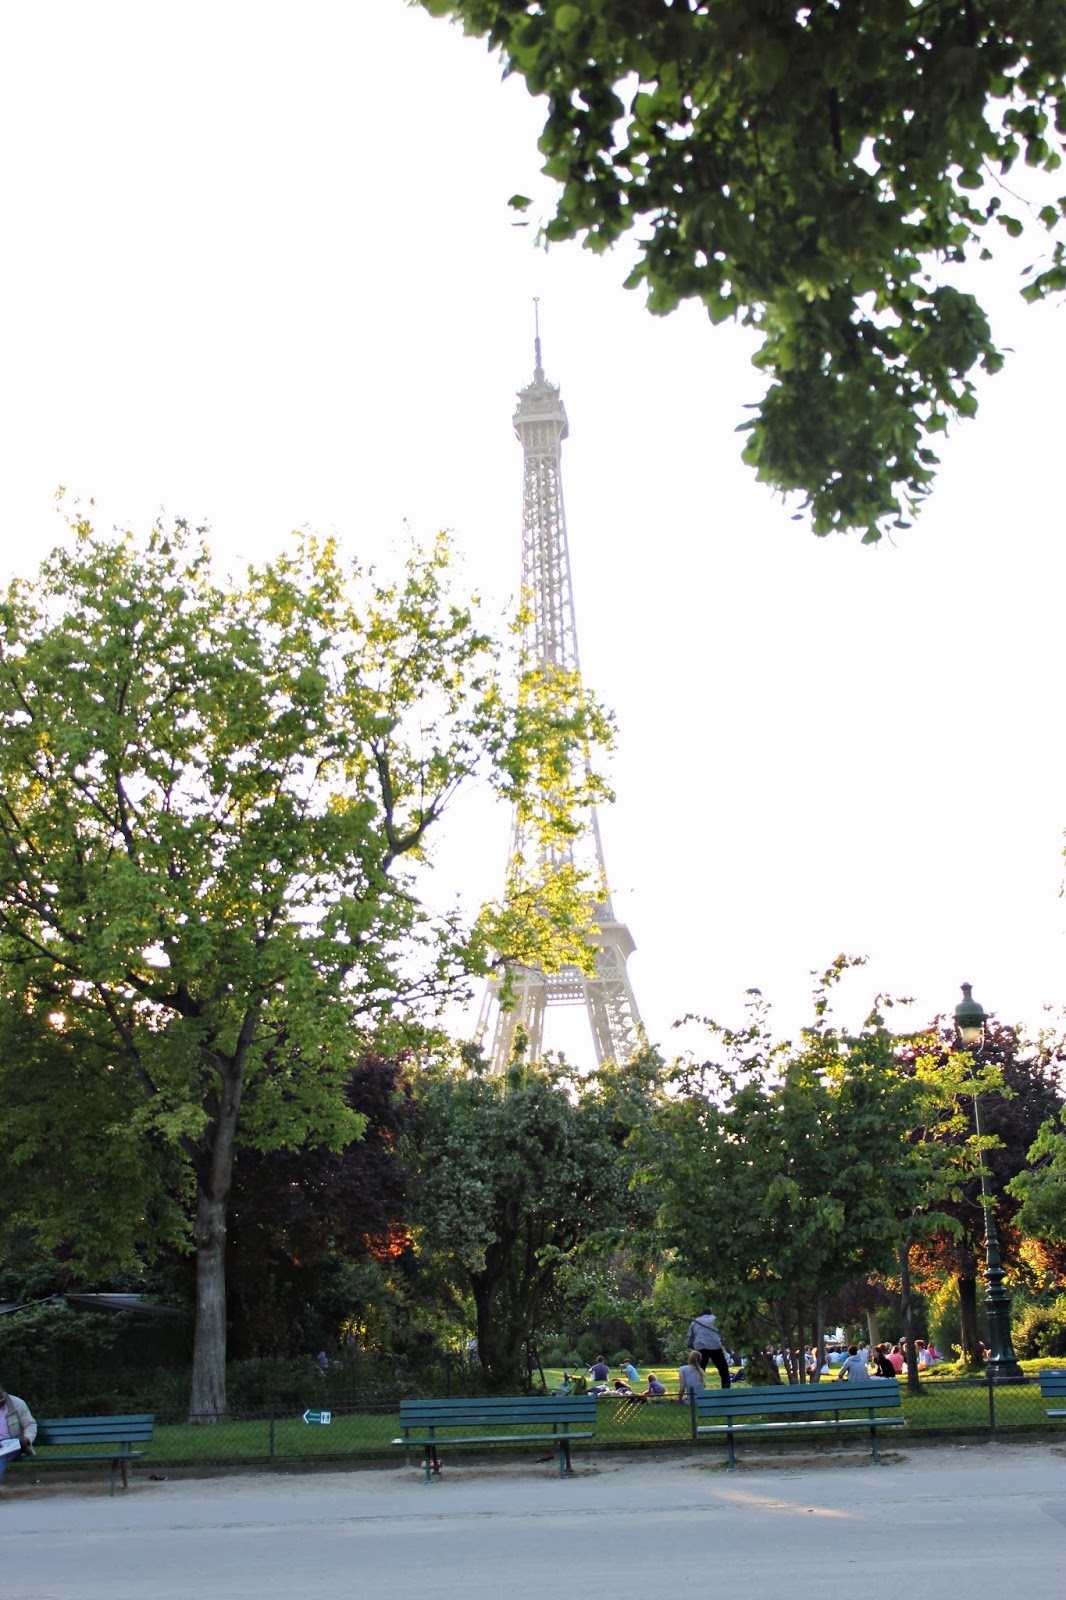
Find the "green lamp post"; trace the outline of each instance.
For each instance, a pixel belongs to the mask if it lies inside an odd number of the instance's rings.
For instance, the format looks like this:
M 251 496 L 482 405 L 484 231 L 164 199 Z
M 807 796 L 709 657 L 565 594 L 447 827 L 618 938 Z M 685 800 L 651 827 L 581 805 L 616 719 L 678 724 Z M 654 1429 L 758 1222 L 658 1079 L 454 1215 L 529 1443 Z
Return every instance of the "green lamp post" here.
M 983 1148 L 980 1153 L 980 1173 L 985 1223 L 986 1303 L 991 1353 L 986 1369 L 992 1382 L 1021 1379 L 1023 1375 L 1012 1346 L 1010 1326 L 1010 1295 L 1003 1282 L 1004 1276 L 995 1221 L 987 1153 Z M 972 984 L 965 983 L 961 985 L 964 998 L 956 1007 L 954 1015 L 956 1032 L 960 1043 L 976 1059 L 984 1046 L 986 1017 L 983 1007 L 972 997 Z M 982 1137 L 980 1096 L 974 1085 L 975 1124 L 978 1137 Z

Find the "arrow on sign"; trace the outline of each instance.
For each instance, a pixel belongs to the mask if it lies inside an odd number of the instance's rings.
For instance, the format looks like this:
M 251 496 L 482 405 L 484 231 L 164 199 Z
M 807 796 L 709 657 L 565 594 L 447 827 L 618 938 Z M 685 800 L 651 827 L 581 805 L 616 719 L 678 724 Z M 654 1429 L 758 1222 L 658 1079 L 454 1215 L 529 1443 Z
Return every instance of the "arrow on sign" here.
M 308 1409 L 303 1414 L 303 1421 L 307 1424 L 314 1424 L 329 1425 L 331 1422 L 331 1411 L 325 1410 L 312 1410 Z

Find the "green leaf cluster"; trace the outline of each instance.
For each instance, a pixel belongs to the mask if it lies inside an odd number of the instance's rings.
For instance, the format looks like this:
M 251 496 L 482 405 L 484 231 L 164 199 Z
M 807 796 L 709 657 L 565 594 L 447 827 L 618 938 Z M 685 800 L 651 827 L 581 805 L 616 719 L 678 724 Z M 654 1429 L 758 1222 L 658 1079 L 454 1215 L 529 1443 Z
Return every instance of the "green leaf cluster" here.
M 910 0 L 817 0 L 799 7 L 774 0 L 580 0 L 421 0 L 433 14 L 456 17 L 548 103 L 539 148 L 561 194 L 543 235 L 550 241 L 576 238 L 600 252 L 632 232 L 640 254 L 628 285 L 645 287 L 649 309 L 663 315 L 685 299 L 700 300 L 714 323 L 737 317 L 763 336 L 756 363 L 768 376 L 768 389 L 747 423 L 744 457 L 770 487 L 803 495 L 816 534 L 858 528 L 867 542 L 904 523 L 930 489 L 938 462 L 930 438 L 976 410 L 973 371 L 1003 364 L 979 302 L 941 278 L 941 269 L 991 255 L 997 228 L 1016 238 L 1029 218 L 1050 235 L 1048 256 L 1025 274 L 1024 296 L 1032 301 L 1066 288 L 1065 200 L 1026 203 L 1002 182 L 1019 165 L 1051 174 L 1059 167 L 1066 124 L 1066 12 L 1034 0 L 989 0 L 983 4 L 915 4 Z

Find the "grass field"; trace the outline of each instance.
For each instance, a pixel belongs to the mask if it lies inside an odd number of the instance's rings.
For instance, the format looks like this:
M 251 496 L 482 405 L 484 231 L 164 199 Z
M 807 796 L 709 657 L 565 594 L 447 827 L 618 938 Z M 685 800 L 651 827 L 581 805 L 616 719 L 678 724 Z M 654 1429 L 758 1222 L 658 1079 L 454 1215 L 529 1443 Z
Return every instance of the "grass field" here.
M 213 1425 L 199 1426 L 180 1421 L 159 1421 L 141 1467 L 275 1463 L 385 1458 L 400 1462 L 402 1454 L 389 1443 L 401 1433 L 397 1408 L 335 1410 L 329 1425 L 305 1424 L 299 1414 L 285 1413 L 226 1419 Z M 940 1377 L 923 1381 L 919 1396 L 903 1395 L 903 1411 L 910 1436 L 988 1434 L 990 1430 L 989 1390 L 984 1382 Z M 577 1449 L 611 1449 L 634 1446 L 687 1446 L 691 1440 L 689 1409 L 671 1399 L 635 1405 L 604 1398 L 599 1401 L 594 1441 Z M 1017 1387 L 997 1386 L 993 1393 L 996 1430 L 1004 1432 L 1066 1430 L 1066 1423 L 1049 1423 L 1034 1374 L 1043 1363 L 1022 1364 L 1032 1382 Z M 52 1449 L 36 1458 L 40 1466 L 61 1460 L 62 1451 Z M 545 1376 L 550 1388 L 561 1383 L 562 1371 L 547 1370 Z

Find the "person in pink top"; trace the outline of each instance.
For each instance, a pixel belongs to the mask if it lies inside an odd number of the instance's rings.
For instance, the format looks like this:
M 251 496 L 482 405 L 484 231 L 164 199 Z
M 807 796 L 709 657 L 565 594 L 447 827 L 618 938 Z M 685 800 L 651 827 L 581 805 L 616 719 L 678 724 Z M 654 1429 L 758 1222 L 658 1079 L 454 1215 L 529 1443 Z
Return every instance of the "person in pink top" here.
M 904 1360 L 899 1344 L 894 1344 L 887 1358 L 898 1377 L 901 1373 L 904 1365 Z

